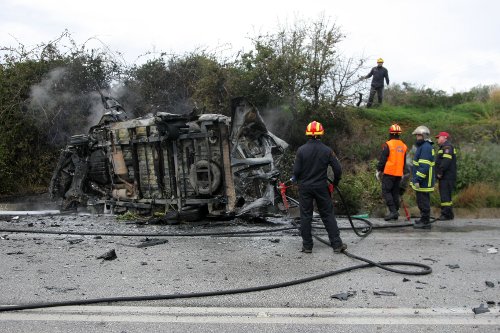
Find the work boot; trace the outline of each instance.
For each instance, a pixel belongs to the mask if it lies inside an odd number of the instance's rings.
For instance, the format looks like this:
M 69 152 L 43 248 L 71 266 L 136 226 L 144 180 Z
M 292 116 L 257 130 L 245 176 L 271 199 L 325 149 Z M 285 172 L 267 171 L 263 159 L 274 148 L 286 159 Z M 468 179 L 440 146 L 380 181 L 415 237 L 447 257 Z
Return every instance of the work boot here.
M 415 220 L 415 222 L 413 226 L 414 229 L 431 229 L 431 225 L 429 220 L 428 219 L 424 219 L 420 218 L 420 219 Z
M 312 253 L 312 248 L 308 248 L 302 247 L 302 248 L 301 252 L 306 253 Z
M 395 212 L 391 212 L 383 218 L 385 219 L 383 220 L 387 221 L 394 220 L 398 220 L 399 214 L 397 211 L 393 211 Z
M 341 244 L 333 248 L 334 253 L 339 253 L 343 252 L 347 249 L 347 245 L 344 243 Z

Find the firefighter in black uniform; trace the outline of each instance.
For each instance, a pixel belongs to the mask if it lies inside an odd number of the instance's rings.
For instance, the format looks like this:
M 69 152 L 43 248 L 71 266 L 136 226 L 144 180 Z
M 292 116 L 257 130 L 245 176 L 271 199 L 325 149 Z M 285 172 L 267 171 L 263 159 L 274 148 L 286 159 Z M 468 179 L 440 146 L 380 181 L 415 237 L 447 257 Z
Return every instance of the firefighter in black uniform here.
M 450 135 L 446 132 L 441 132 L 436 136 L 439 146 L 436 161 L 436 177 L 439 182 L 439 189 L 441 204 L 441 212 L 439 220 L 450 220 L 454 219 L 452 196 L 456 181 L 457 168 L 456 165 L 456 151 L 449 141 Z
M 340 181 L 342 172 L 340 164 L 331 148 L 322 143 L 319 138 L 324 134 L 323 126 L 317 121 L 310 122 L 306 129 L 306 134 L 309 138 L 308 142 L 300 147 L 297 151 L 296 157 L 293 169 L 293 176 L 292 180 L 298 182 L 299 190 L 300 212 L 301 222 L 300 231 L 303 243 L 302 252 L 311 253 L 313 246 L 313 240 L 311 232 L 311 225 L 313 214 L 313 200 L 315 200 L 321 218 L 326 228 L 331 245 L 335 253 L 339 253 L 345 250 L 347 247 L 340 238 L 340 234 L 333 210 L 333 205 L 328 186 L 327 170 L 329 165 L 333 170 L 334 176 L 333 185 L 337 186 Z
M 381 180 L 382 184 L 382 194 L 389 209 L 389 214 L 383 219 L 386 221 L 397 220 L 399 216 L 400 198 L 400 187 L 405 168 L 407 147 L 404 142 L 400 140 L 401 128 L 398 124 L 392 124 L 389 129 L 389 140 L 383 144 L 379 160 L 377 165 L 376 178 L 380 181 L 380 175 L 383 175 Z
M 381 57 L 377 61 L 377 66 L 372 68 L 370 72 L 365 76 L 363 76 L 359 79 L 367 79 L 373 77 L 372 79 L 369 97 L 367 104 L 367 108 L 370 108 L 372 106 L 375 94 L 377 92 L 378 102 L 380 104 L 382 104 L 383 98 L 384 82 L 384 78 L 387 85 L 389 85 L 389 80 L 388 71 L 383 65 L 384 61 Z

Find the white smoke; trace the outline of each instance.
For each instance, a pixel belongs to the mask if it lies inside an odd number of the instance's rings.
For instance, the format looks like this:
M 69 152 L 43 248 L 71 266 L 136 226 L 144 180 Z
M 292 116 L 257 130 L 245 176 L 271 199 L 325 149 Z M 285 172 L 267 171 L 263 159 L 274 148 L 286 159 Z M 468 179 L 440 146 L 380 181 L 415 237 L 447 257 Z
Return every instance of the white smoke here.
M 67 68 L 61 67 L 52 70 L 37 84 L 33 85 L 30 90 L 30 97 L 27 106 L 27 112 L 47 135 L 49 141 L 55 144 L 64 144 L 70 136 L 77 134 L 86 134 L 90 128 L 98 123 L 106 110 L 96 85 L 95 91 L 88 92 L 76 93 L 72 92 L 71 81 L 67 79 L 68 72 Z M 101 90 L 102 96 L 115 98 L 118 101 L 128 93 L 128 89 L 117 81 L 110 90 Z M 132 113 L 124 107 L 129 118 L 134 116 Z
M 29 109 L 35 118 L 45 122 L 51 123 L 57 114 L 57 106 L 61 97 L 62 99 L 71 98 L 66 94 L 54 96 L 53 90 L 59 86 L 61 80 L 66 73 L 66 68 L 56 68 L 48 73 L 46 77 L 38 84 L 31 87 L 30 92 L 30 96 Z

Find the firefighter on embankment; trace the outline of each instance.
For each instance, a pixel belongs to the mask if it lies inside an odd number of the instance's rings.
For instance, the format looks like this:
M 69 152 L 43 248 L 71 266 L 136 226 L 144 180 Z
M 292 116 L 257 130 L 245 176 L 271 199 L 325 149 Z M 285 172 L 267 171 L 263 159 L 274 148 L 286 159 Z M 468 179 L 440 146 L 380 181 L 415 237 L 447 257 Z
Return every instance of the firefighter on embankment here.
M 384 217 L 384 221 L 397 220 L 399 216 L 400 198 L 400 186 L 405 168 L 407 147 L 404 142 L 400 139 L 401 127 L 397 124 L 392 124 L 389 129 L 389 140 L 383 144 L 379 160 L 377 165 L 376 178 L 381 181 L 382 194 L 390 213 Z
M 449 141 L 450 135 L 446 132 L 441 132 L 436 136 L 439 146 L 436 159 L 436 177 L 439 182 L 439 189 L 441 204 L 441 213 L 438 220 L 450 220 L 454 219 L 452 196 L 456 181 L 457 170 L 456 165 L 456 151 L 452 144 Z
M 415 220 L 413 227 L 416 229 L 431 229 L 430 218 L 430 214 L 431 210 L 430 205 L 430 193 L 434 191 L 435 175 L 435 152 L 433 148 L 433 143 L 430 138 L 430 130 L 425 126 L 419 126 L 411 133 L 416 136 L 416 142 L 415 144 L 417 148 L 412 163 L 412 173 L 410 185 L 414 190 L 416 194 L 416 201 L 421 214 L 420 219 Z
M 339 230 L 333 209 L 333 205 L 328 186 L 328 181 L 327 172 L 329 165 L 333 170 L 334 176 L 333 185 L 337 186 L 340 181 L 342 172 L 340 163 L 331 148 L 330 148 L 320 141 L 320 137 L 325 134 L 323 127 L 318 121 L 313 121 L 306 127 L 306 134 L 309 138 L 306 144 L 302 145 L 297 151 L 293 171 L 293 176 L 292 180 L 298 182 L 299 189 L 300 215 L 301 224 L 300 229 L 303 244 L 302 248 L 302 252 L 311 253 L 313 248 L 313 240 L 311 230 L 311 224 L 313 216 L 313 201 L 315 201 L 322 221 L 324 223 L 334 253 L 340 253 L 348 247 L 341 240 Z
M 389 79 L 388 72 L 387 68 L 383 67 L 384 61 L 381 57 L 377 61 L 377 66 L 373 67 L 369 73 L 365 76 L 360 77 L 361 80 L 366 79 L 372 77 L 372 79 L 369 97 L 367 104 L 367 108 L 370 108 L 372 106 L 375 94 L 377 94 L 379 106 L 383 103 L 384 80 L 388 86 L 389 84 Z

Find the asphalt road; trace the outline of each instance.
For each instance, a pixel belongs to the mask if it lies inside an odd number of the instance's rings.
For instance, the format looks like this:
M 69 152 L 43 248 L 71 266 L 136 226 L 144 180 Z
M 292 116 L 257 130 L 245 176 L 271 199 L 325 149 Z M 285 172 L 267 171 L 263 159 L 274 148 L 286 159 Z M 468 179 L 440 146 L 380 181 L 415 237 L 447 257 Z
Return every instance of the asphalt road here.
M 453 221 L 437 222 L 431 231 L 414 230 L 410 228 L 376 229 L 365 239 L 358 238 L 351 230 L 342 230 L 342 236 L 352 253 L 377 261 L 405 261 L 422 263 L 433 268 L 430 275 L 402 275 L 375 268 L 364 268 L 288 287 L 249 293 L 199 298 L 107 303 L 5 312 L 0 312 L 0 332 L 181 332 L 185 331 L 208 332 L 317 332 L 335 329 L 348 332 L 500 332 L 500 253 L 493 253 L 500 248 L 500 219 L 460 219 Z M 63 231 L 149 233 L 175 233 L 220 232 L 265 229 L 273 230 L 291 225 L 285 220 L 275 219 L 267 223 L 250 223 L 243 221 L 208 221 L 201 223 L 166 226 L 118 221 L 112 216 L 61 216 L 0 216 L 0 306 L 130 296 L 179 294 L 253 287 L 300 279 L 360 264 L 360 262 L 341 254 L 335 254 L 326 245 L 316 242 L 312 255 L 300 253 L 301 241 L 295 230 L 231 237 L 227 236 L 169 237 L 72 235 L 56 234 Z M 12 229 L 54 231 L 55 235 L 4 231 Z M 112 249 L 116 252 L 117 259 L 105 260 L 96 258 Z M 490 311 L 477 315 L 472 311 L 482 304 Z M 350 295 L 345 301 L 330 296 L 344 293 Z M 372 223 L 383 226 L 388 224 L 373 218 Z M 315 230 L 318 235 L 324 237 L 324 230 Z M 347 227 L 347 220 L 341 220 L 339 225 Z M 408 270 L 419 270 L 411 267 L 396 267 Z

